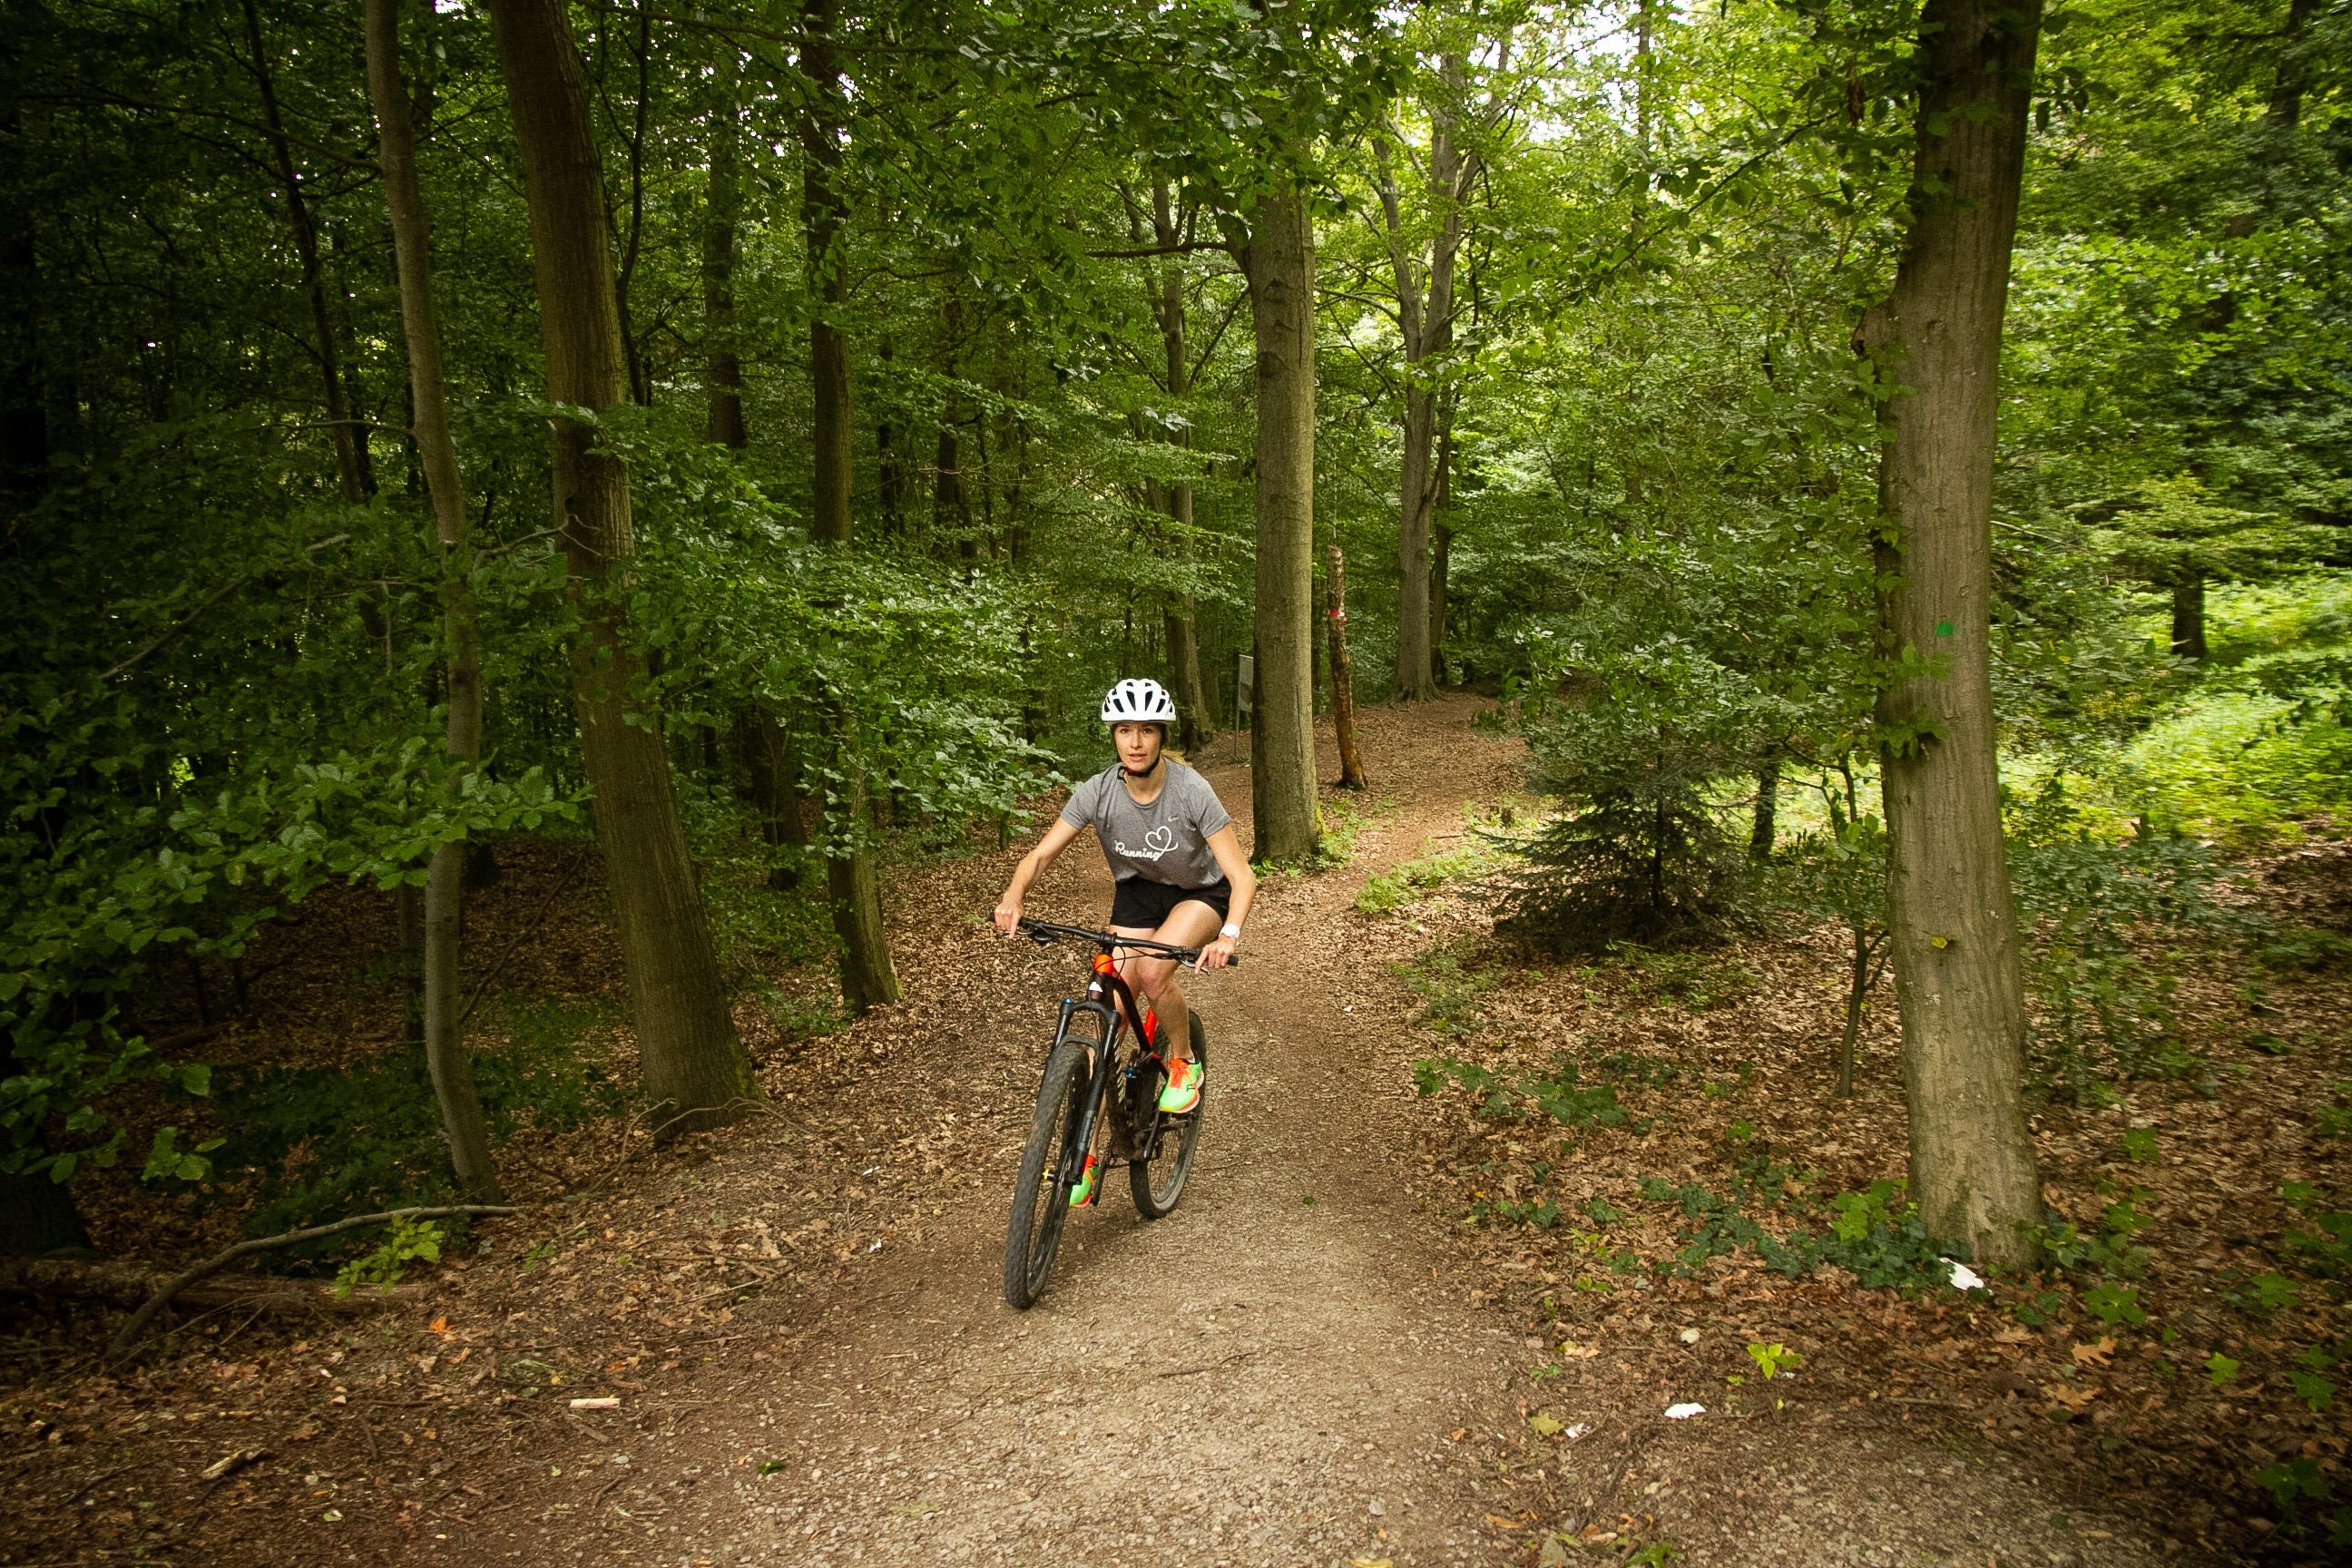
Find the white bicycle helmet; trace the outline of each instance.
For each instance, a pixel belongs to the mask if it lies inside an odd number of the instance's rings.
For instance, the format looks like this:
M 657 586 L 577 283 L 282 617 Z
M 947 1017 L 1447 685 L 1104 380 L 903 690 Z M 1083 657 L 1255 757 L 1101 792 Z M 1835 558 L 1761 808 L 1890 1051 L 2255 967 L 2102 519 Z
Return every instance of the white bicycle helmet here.
M 1106 696 L 1101 706 L 1100 718 L 1105 723 L 1135 722 L 1175 723 L 1177 717 L 1175 707 L 1168 691 L 1156 680 L 1131 678 L 1119 680 Z

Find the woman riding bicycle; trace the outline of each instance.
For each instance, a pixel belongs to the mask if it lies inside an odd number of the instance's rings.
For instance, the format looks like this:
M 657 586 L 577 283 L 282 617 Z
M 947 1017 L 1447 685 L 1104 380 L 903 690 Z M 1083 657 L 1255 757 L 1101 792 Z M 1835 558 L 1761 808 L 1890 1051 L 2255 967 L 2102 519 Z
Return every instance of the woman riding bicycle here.
M 1086 826 L 1095 827 L 1117 885 L 1108 926 L 1118 933 L 1201 950 L 1198 968 L 1221 969 L 1231 960 L 1254 897 L 1255 882 L 1227 813 L 1200 773 L 1164 755 L 1168 729 L 1177 717 L 1171 696 L 1156 680 L 1131 679 L 1119 680 L 1102 701 L 1100 719 L 1110 726 L 1118 762 L 1075 787 L 1056 823 L 1020 863 L 994 912 L 994 925 L 1009 935 L 1015 931 L 1028 888 Z M 1157 1016 L 1156 1045 L 1170 1071 L 1158 1108 L 1171 1116 L 1189 1113 L 1200 1100 L 1202 1072 L 1192 1060 L 1187 1003 L 1175 980 L 1176 960 L 1129 955 L 1118 960 L 1120 974 Z

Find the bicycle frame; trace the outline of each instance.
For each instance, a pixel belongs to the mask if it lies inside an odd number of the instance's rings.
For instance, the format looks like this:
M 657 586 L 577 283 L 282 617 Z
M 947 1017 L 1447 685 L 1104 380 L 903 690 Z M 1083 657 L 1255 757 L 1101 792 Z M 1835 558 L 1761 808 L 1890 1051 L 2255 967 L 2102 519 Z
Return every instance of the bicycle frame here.
M 1088 942 L 1097 948 L 1084 994 L 1062 1000 L 1053 1047 L 1076 1042 L 1088 1047 L 1091 1059 L 1081 1125 L 1063 1143 L 1061 1166 L 1055 1173 L 1056 1190 L 1066 1190 L 1083 1179 L 1085 1161 L 1091 1154 L 1115 1086 L 1134 1077 L 1152 1062 L 1165 1070 L 1167 1064 L 1159 1048 L 1157 1011 L 1140 1004 L 1118 970 L 1113 953 L 1122 948 L 1142 952 L 1158 947 L 1173 955 L 1188 955 L 1196 951 L 1078 928 L 1024 921 L 1024 931 L 1040 943 L 1066 935 Z M 1130 1164 L 1153 1159 L 1167 1120 L 1153 1103 L 1143 1117 L 1124 1117 L 1127 1147 L 1122 1157 L 1103 1163 Z M 1100 1021 L 1097 1037 L 1073 1041 L 1072 1022 L 1082 1016 Z M 1133 1021 L 1140 1050 L 1123 1064 L 1120 1047 Z
M 1139 1004 L 1109 954 L 1097 952 L 1085 994 L 1062 1000 L 1055 1041 L 1056 1050 L 1066 1042 L 1086 1045 L 1091 1058 L 1083 1122 L 1064 1146 L 1065 1168 L 1056 1172 L 1056 1184 L 1074 1184 L 1083 1178 L 1085 1159 L 1095 1150 L 1097 1131 L 1123 1076 L 1130 1079 L 1150 1063 L 1167 1066 L 1157 1047 L 1158 1022 L 1155 1011 Z M 1124 1119 L 1127 1147 L 1123 1159 L 1104 1162 L 1105 1165 L 1150 1160 L 1156 1153 L 1163 1121 L 1154 1106 L 1147 1127 L 1136 1127 L 1132 1114 Z M 1071 1025 L 1083 1016 L 1101 1021 L 1097 1037 L 1072 1039 Z M 1122 1045 L 1129 1034 L 1129 1020 L 1140 1020 L 1134 1059 L 1123 1060 Z

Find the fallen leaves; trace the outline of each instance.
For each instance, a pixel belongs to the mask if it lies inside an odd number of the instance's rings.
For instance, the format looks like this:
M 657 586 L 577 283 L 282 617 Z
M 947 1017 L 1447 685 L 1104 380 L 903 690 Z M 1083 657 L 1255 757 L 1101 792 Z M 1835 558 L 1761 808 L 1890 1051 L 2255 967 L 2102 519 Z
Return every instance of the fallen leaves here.
M 2049 1399 L 2053 1409 L 2062 1408 L 2071 1416 L 2083 1414 L 2102 1391 L 2095 1387 L 2083 1387 L 2061 1383 L 2044 1385 L 2042 1391 Z
M 2094 1343 L 2076 1342 L 2071 1346 L 2071 1355 L 2076 1365 L 2090 1368 L 2106 1368 L 2116 1347 L 2116 1340 L 2112 1336 L 2102 1336 Z

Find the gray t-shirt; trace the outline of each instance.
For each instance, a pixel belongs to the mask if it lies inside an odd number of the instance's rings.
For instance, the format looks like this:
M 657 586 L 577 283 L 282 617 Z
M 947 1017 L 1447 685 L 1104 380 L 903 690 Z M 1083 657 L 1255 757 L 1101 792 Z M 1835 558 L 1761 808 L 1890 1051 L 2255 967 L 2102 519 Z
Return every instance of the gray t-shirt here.
M 1074 826 L 1094 826 L 1115 879 L 1140 879 L 1187 889 L 1208 887 L 1224 879 L 1206 840 L 1232 820 L 1210 784 L 1196 770 L 1170 760 L 1160 794 L 1149 805 L 1139 805 L 1128 791 L 1118 764 L 1075 785 L 1059 818 Z

